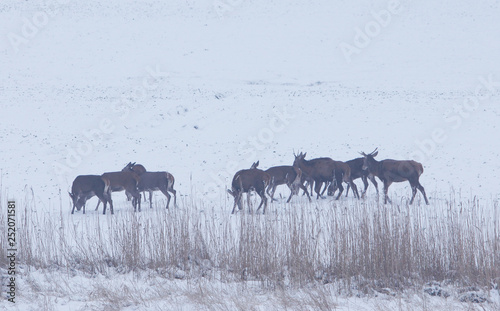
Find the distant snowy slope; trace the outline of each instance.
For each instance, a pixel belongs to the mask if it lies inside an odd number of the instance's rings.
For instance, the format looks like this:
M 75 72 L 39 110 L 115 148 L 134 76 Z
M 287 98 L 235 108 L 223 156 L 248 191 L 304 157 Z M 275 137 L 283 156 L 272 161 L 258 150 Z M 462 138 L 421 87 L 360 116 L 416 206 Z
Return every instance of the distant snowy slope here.
M 309 157 L 329 156 L 339 160 L 347 160 L 379 147 L 380 158 L 417 159 L 425 166 L 422 183 L 434 197 L 446 197 L 451 187 L 485 197 L 498 196 L 497 175 L 500 144 L 495 135 L 499 123 L 500 53 L 498 18 L 500 11 L 498 2 L 443 1 L 439 2 L 393 1 L 167 1 L 89 1 L 19 2 L 8 0 L 0 3 L 0 81 L 2 185 L 10 196 L 21 196 L 24 186 L 33 187 L 41 205 L 67 191 L 76 175 L 118 170 L 129 161 L 137 161 L 151 170 L 167 170 L 175 174 L 179 193 L 190 194 L 194 188 L 198 199 L 206 197 L 218 202 L 235 171 L 260 159 L 262 167 L 293 163 L 293 151 L 307 151 Z M 399 184 L 394 190 L 409 194 L 408 185 Z M 345 46 L 354 47 L 356 52 L 346 54 Z

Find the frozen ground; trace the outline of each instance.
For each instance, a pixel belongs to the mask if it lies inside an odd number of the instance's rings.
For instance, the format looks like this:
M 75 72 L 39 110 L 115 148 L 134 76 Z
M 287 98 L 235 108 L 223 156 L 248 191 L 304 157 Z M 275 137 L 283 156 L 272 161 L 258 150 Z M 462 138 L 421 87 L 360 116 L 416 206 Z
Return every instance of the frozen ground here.
M 476 196 L 485 201 L 499 200 L 500 192 L 498 185 L 500 142 L 496 136 L 500 118 L 499 97 L 500 82 L 499 1 L 442 1 L 438 3 L 411 1 L 317 1 L 311 4 L 300 1 L 76 1 L 23 1 L 5 0 L 0 3 L 0 140 L 2 147 L 0 157 L 2 200 L 14 197 L 22 207 L 26 194 L 33 189 L 37 208 L 58 216 L 62 204 L 64 217 L 70 217 L 70 202 L 66 193 L 77 175 L 119 170 L 129 161 L 141 162 L 149 170 L 167 170 L 176 177 L 176 188 L 180 197 L 200 202 L 228 214 L 232 205 L 225 193 L 234 172 L 260 159 L 261 167 L 293 163 L 293 151 L 306 151 L 309 158 L 327 156 L 340 160 L 348 160 L 379 147 L 379 158 L 414 159 L 423 163 L 425 171 L 421 178 L 432 204 L 447 199 L 451 192 L 461 192 L 466 199 Z M 332 304 L 340 309 L 386 309 L 386 298 L 370 300 L 335 298 Z M 395 309 L 437 309 L 428 296 L 388 299 Z M 85 308 L 86 300 L 79 304 L 72 299 L 73 293 L 64 292 L 63 298 L 49 304 L 57 309 Z M 408 184 L 392 184 L 390 194 L 403 199 L 411 193 Z M 255 292 L 253 301 L 264 308 L 280 297 Z M 194 296 L 199 285 L 170 281 L 165 288 L 180 287 Z M 55 275 L 70 282 L 89 284 L 87 294 L 101 282 L 73 279 L 64 274 Z M 117 210 L 123 212 L 131 210 L 121 194 L 116 194 Z M 19 308 L 37 308 L 24 292 Z M 225 289 L 221 296 L 231 301 L 234 289 Z M 372 187 L 367 199 L 376 200 Z M 451 307 L 438 299 L 444 310 Z M 115 276 L 131 283 L 127 276 Z M 161 309 L 162 301 L 153 304 Z

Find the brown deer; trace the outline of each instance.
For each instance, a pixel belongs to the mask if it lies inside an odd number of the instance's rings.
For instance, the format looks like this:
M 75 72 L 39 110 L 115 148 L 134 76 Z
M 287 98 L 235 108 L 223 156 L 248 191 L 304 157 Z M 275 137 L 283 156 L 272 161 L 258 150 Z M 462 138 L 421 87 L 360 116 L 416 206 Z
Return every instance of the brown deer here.
M 127 171 L 131 170 L 135 172 L 136 174 L 140 176 L 142 173 L 146 172 L 146 170 L 144 166 L 140 164 L 136 164 L 136 162 L 130 162 L 121 170 L 123 171 Z M 132 196 L 128 193 L 126 193 L 127 197 L 127 199 L 129 202 L 132 198 Z M 147 198 L 146 197 L 145 191 L 143 191 L 144 202 L 146 202 Z
M 377 148 L 369 154 L 361 153 L 364 157 L 363 169 L 368 170 L 370 174 L 378 177 L 384 184 L 384 204 L 392 202 L 387 195 L 389 186 L 394 182 L 400 182 L 407 181 L 410 183 L 412 190 L 412 197 L 409 204 L 413 203 L 418 188 L 424 197 L 426 204 L 429 205 L 424 188 L 419 182 L 419 178 L 423 171 L 423 167 L 421 163 L 411 160 L 395 160 L 389 159 L 378 161 L 374 159 L 378 153 Z
M 133 171 L 139 176 L 138 191 L 148 191 L 149 193 L 150 208 L 152 208 L 152 197 L 153 191 L 160 191 L 167 197 L 167 201 L 166 208 L 168 209 L 171 198 L 170 191 L 174 196 L 174 206 L 177 206 L 176 201 L 176 191 L 173 187 L 175 182 L 175 179 L 173 175 L 169 173 L 164 171 L 158 172 L 148 172 L 142 165 L 129 162 L 121 171 Z
M 271 181 L 271 177 L 268 173 L 256 168 L 247 169 L 238 171 L 234 176 L 232 182 L 232 189 L 226 191 L 234 197 L 234 203 L 232 211 L 234 215 L 237 205 L 240 211 L 242 210 L 241 199 L 243 193 L 247 193 L 247 197 L 253 189 L 261 197 L 261 201 L 257 211 L 257 213 L 264 204 L 263 213 L 264 215 L 266 210 L 267 204 L 267 200 L 265 192 Z M 255 168 L 258 164 L 257 161 Z
M 313 179 L 315 184 L 315 191 L 317 194 L 317 198 L 324 198 L 320 192 L 323 182 L 327 184 L 331 182 L 334 185 L 332 190 L 334 193 L 338 187 L 339 193 L 335 199 L 338 200 L 343 191 L 342 181 L 350 184 L 353 189 L 355 196 L 359 198 L 359 196 L 356 185 L 354 184 L 352 180 L 349 166 L 343 162 L 339 161 L 335 161 L 330 158 L 318 158 L 310 160 L 305 160 L 306 153 L 300 153 L 299 155 L 295 155 L 293 166 L 301 169 L 306 176 Z
M 351 171 L 351 177 L 353 181 L 359 178 L 361 178 L 363 182 L 364 186 L 364 190 L 361 195 L 361 198 L 365 196 L 368 186 L 369 186 L 368 179 L 372 182 L 376 189 L 377 194 L 379 193 L 378 186 L 374 176 L 367 171 L 368 170 L 363 170 L 364 158 L 358 158 L 344 162 L 350 167 Z M 328 188 L 328 195 L 333 197 L 333 183 Z M 350 188 L 350 184 L 347 184 L 346 196 L 347 198 Z
M 276 201 L 278 199 L 274 199 L 274 194 L 276 190 L 277 186 L 286 184 L 291 191 L 290 195 L 286 202 L 289 203 L 293 195 L 298 195 L 299 189 L 302 189 L 307 196 L 311 203 L 311 199 L 309 193 L 303 183 L 302 175 L 302 171 L 298 168 L 291 166 L 277 166 L 271 167 L 264 171 L 271 176 L 271 180 L 270 184 L 267 189 L 267 193 L 270 197 L 272 201 Z M 257 168 L 259 162 L 255 162 L 250 169 Z
M 83 206 L 83 214 L 85 214 L 85 205 L 86 201 L 94 196 L 98 196 L 99 200 L 103 202 L 104 206 L 104 212 L 106 209 L 106 205 L 109 201 L 111 213 L 113 213 L 113 206 L 111 198 L 109 191 L 109 182 L 105 181 L 98 175 L 79 175 L 74 179 L 72 186 L 72 192 L 69 194 L 73 202 L 73 207 L 71 213 L 72 215 L 75 211 L 75 207 L 78 212 Z
M 121 171 L 117 172 L 108 172 L 101 175 L 101 176 L 104 181 L 109 183 L 110 192 L 116 192 L 125 190 L 125 192 L 130 194 L 133 198 L 132 203 L 134 207 L 134 211 L 137 211 L 137 206 L 139 211 L 141 211 L 141 196 L 137 186 L 140 180 L 139 176 L 134 172 L 130 171 L 128 172 Z M 95 210 L 97 210 L 100 202 L 99 202 Z M 104 207 L 104 214 L 106 210 L 106 207 Z M 111 211 L 113 215 L 113 210 L 111 210 Z

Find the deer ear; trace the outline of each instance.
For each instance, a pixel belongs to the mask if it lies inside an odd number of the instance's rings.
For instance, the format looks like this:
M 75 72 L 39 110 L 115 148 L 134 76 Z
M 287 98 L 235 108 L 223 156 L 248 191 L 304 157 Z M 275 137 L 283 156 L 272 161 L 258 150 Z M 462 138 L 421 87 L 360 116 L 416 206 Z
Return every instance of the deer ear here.
M 378 151 L 377 151 L 373 153 L 372 156 L 375 157 L 378 155 Z
M 259 163 L 259 161 L 257 161 L 255 166 L 258 167 Z
M 307 153 L 304 153 L 303 156 L 304 159 Z

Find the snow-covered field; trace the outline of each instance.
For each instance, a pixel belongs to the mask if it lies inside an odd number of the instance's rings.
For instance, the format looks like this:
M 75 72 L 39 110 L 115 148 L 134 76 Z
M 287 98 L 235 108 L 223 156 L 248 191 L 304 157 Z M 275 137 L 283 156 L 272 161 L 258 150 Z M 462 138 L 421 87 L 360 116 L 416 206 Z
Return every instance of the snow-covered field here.
M 152 171 L 165 170 L 174 174 L 180 207 L 164 213 L 164 196 L 156 193 L 153 211 L 144 203 L 141 217 L 145 219 L 168 219 L 169 213 L 186 213 L 197 221 L 218 221 L 232 228 L 239 223 L 229 215 L 233 204 L 226 191 L 235 172 L 259 160 L 262 168 L 293 163 L 293 152 L 306 151 L 309 158 L 328 156 L 338 160 L 348 160 L 379 147 L 379 158 L 415 159 L 425 166 L 420 180 L 431 201 L 426 207 L 419 193 L 413 208 L 425 211 L 445 209 L 452 196 L 461 198 L 457 202 L 479 200 L 488 230 L 498 228 L 494 205 L 500 198 L 498 183 L 500 142 L 496 134 L 500 119 L 500 48 L 498 20 L 500 1 L 441 1 L 437 2 L 401 1 L 235 1 L 223 0 L 191 1 L 93 1 L 66 0 L 24 1 L 4 0 L 0 2 L 0 153 L 2 217 L 6 214 L 6 199 L 15 199 L 19 208 L 18 219 L 33 219 L 33 223 L 16 223 L 47 234 L 49 226 L 66 228 L 64 232 L 113 233 L 113 222 L 122 223 L 135 217 L 123 193 L 114 194 L 115 216 L 94 213 L 95 197 L 89 201 L 87 214 L 70 214 L 71 204 L 67 194 L 76 175 L 120 170 L 128 161 L 136 161 Z M 182 310 L 209 309 L 331 309 L 350 310 L 499 308 L 498 280 L 488 295 L 490 302 L 479 304 L 459 303 L 458 294 L 446 299 L 429 295 L 420 290 L 357 297 L 340 291 L 336 285 L 291 287 L 267 291 L 258 284 L 226 281 L 216 277 L 166 277 L 156 270 L 133 272 L 109 271 L 91 274 L 54 267 L 39 269 L 20 264 L 16 304 L 17 310 L 60 310 L 77 309 L 140 310 L 144 308 Z M 297 206 L 311 207 L 304 198 L 294 197 L 292 206 L 281 202 L 270 205 L 266 216 L 277 221 L 296 210 Z M 407 183 L 398 183 L 388 189 L 393 201 L 404 205 L 411 192 Z M 312 201 L 315 209 L 324 212 L 334 207 L 330 199 Z M 378 198 L 370 185 L 366 202 L 373 204 Z M 360 207 L 352 197 L 342 199 L 346 207 Z M 0 308 L 12 308 L 12 303 L 1 301 Z M 289 191 L 283 187 L 279 193 L 286 197 Z M 461 203 L 449 208 L 461 210 Z

